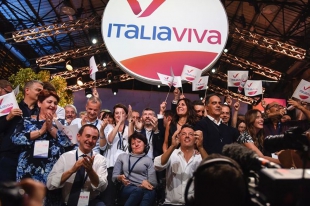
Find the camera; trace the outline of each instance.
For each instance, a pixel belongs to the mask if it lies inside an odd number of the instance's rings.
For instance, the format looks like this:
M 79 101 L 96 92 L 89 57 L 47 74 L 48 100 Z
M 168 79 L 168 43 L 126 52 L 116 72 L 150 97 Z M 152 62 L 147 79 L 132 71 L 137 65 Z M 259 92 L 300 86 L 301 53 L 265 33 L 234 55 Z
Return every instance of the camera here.
M 304 151 L 305 147 L 305 146 L 309 146 L 309 141 L 306 136 L 306 133 L 299 127 L 292 127 L 280 135 L 271 135 L 266 137 L 264 141 L 264 149 L 267 151 L 272 153 L 275 152 L 286 149 L 291 149 L 295 150 Z
M 17 185 L 16 182 L 0 182 L 0 205 L 5 206 L 13 205 L 16 206 L 22 206 L 23 204 L 23 196 L 25 192 L 22 188 Z

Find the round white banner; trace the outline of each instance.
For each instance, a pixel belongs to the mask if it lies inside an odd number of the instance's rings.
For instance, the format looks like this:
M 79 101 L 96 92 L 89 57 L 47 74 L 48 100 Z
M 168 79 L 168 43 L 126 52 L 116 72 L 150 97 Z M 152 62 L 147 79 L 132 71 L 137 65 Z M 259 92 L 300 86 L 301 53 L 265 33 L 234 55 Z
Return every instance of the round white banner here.
M 129 0 L 111 0 L 106 7 L 102 20 L 102 33 L 105 44 L 111 56 L 118 65 L 128 74 L 144 82 L 152 84 L 161 84 L 157 73 L 171 75 L 171 67 L 175 76 L 181 76 L 184 65 L 189 65 L 201 69 L 202 72 L 208 69 L 215 63 L 222 53 L 228 37 L 228 24 L 226 12 L 219 0 Z

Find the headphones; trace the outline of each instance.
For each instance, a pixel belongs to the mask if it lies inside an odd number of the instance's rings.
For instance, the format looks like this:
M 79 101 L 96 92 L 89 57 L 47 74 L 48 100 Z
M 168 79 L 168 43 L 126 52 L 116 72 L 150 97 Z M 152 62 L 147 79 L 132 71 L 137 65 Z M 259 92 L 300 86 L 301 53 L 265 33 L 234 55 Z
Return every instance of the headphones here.
M 193 182 L 195 177 L 199 176 L 200 174 L 201 173 L 207 168 L 217 164 L 227 164 L 234 168 L 243 175 L 243 173 L 241 169 L 236 166 L 233 162 L 228 159 L 224 158 L 213 158 L 215 159 L 211 159 L 204 162 L 200 165 L 198 167 L 191 178 L 188 181 L 185 190 L 185 195 L 184 193 L 185 199 L 185 205 L 189 206 L 193 206 L 195 201 L 195 198 L 193 197 L 190 198 L 188 197 L 189 189 Z

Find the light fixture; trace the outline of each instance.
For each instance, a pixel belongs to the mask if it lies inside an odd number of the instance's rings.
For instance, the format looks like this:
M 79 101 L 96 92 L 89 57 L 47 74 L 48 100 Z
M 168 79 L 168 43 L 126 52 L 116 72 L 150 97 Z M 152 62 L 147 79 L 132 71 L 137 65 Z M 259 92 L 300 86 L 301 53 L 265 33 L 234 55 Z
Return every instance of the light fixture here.
M 159 88 L 162 86 L 158 85 L 158 89 Z
M 85 90 L 85 94 L 86 98 L 91 98 L 93 96 L 92 91 L 92 89 L 90 88 L 86 88 Z
M 89 29 L 89 32 L 88 33 L 90 41 L 94 44 L 96 44 L 98 42 L 97 31 L 96 29 Z
M 226 49 L 225 47 L 224 52 L 227 53 L 228 51 L 227 47 Z
M 60 11 L 64 14 L 71 16 L 73 16 L 75 13 L 75 9 L 74 11 L 72 4 L 71 6 L 70 0 L 64 0 L 63 3 L 63 4 L 60 9 Z
M 116 95 L 118 93 L 118 89 L 117 85 L 113 84 L 115 85 L 112 85 L 112 91 L 113 95 Z
M 104 67 L 108 66 L 107 65 L 106 62 L 103 62 L 102 65 Z
M 268 5 L 266 6 L 262 9 L 262 13 L 267 15 L 272 14 L 278 11 L 279 7 L 275 5 Z
M 213 73 L 217 72 L 216 71 L 216 69 L 214 68 L 210 71 Z
M 107 74 L 107 77 L 108 83 L 111 83 L 112 79 L 112 73 L 111 72 Z
M 73 69 L 72 65 L 71 64 L 71 60 L 67 60 L 69 61 L 66 61 L 66 69 L 70 71 L 74 70 Z
M 78 77 L 77 80 L 77 85 L 79 86 L 83 86 L 84 82 L 83 84 L 82 77 Z

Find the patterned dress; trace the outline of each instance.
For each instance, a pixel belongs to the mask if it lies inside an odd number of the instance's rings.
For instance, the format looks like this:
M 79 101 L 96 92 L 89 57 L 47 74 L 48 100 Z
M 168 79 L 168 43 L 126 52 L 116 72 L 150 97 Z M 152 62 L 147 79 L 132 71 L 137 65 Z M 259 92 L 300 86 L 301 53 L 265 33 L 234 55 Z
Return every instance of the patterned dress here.
M 54 165 L 58 159 L 65 151 L 64 147 L 70 146 L 71 143 L 68 137 L 62 132 L 58 130 L 55 138 L 52 137 L 49 132 L 43 133 L 40 137 L 35 140 L 30 140 L 30 132 L 39 130 L 42 126 L 46 120 L 40 120 L 27 117 L 17 126 L 12 138 L 13 143 L 22 146 L 21 152 L 18 163 L 16 176 L 16 180 L 19 181 L 24 178 L 29 177 L 45 184 L 46 184 L 47 178 Z M 45 140 L 49 141 L 48 158 L 34 158 L 33 155 L 34 149 L 34 145 L 36 140 Z

